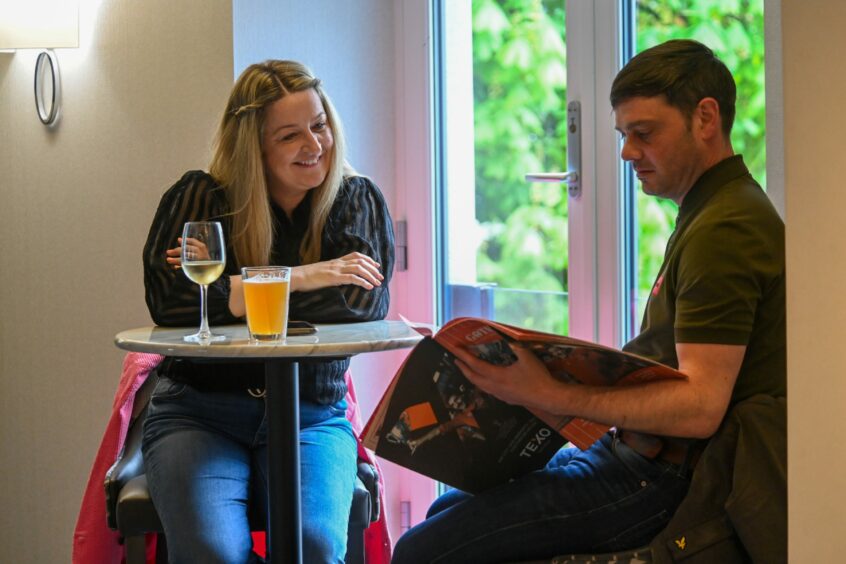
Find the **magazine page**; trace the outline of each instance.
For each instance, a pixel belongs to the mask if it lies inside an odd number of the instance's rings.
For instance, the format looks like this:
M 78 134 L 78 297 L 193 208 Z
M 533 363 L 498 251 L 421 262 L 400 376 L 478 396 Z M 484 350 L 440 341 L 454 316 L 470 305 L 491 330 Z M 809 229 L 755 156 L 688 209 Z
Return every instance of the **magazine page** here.
M 471 318 L 458 318 L 446 325 L 434 337 L 448 349 L 463 348 L 472 352 L 477 356 L 494 364 L 509 364 L 517 359 L 508 343 L 518 341 L 521 345 L 535 353 L 547 367 L 554 378 L 566 382 L 600 386 L 623 385 L 663 378 L 684 377 L 678 371 L 645 358 L 608 347 L 568 337 L 519 328 L 487 320 Z M 585 450 L 609 430 L 610 426 L 580 418 L 557 415 L 535 410 L 534 414 L 580 449 Z
M 608 431 L 610 426 L 580 418 L 533 411 L 506 403 L 477 389 L 456 366 L 453 351 L 464 349 L 493 364 L 506 365 L 517 360 L 512 348 L 515 342 L 532 351 L 544 362 L 553 377 L 565 382 L 599 386 L 624 385 L 661 378 L 684 377 L 678 371 L 645 358 L 607 347 L 563 336 L 523 329 L 477 318 L 459 318 L 448 323 L 432 337 L 426 337 L 414 348 L 392 381 L 362 433 L 363 444 L 381 457 L 468 492 L 477 492 L 543 466 L 567 440 L 584 451 Z
M 394 384 L 380 424 L 368 423 L 368 433 L 378 435 L 375 451 L 378 456 L 467 492 L 478 492 L 543 466 L 565 442 L 561 436 L 522 407 L 510 405 L 480 391 L 468 381 L 454 363 L 454 356 L 432 338 L 426 338 L 414 348 Z
M 363 446 L 371 451 L 376 452 L 381 435 L 385 414 L 393 396 L 393 391 L 397 384 L 407 365 L 409 360 L 413 355 L 413 349 L 411 354 L 407 357 L 389 384 L 387 388 L 361 432 L 359 437 Z

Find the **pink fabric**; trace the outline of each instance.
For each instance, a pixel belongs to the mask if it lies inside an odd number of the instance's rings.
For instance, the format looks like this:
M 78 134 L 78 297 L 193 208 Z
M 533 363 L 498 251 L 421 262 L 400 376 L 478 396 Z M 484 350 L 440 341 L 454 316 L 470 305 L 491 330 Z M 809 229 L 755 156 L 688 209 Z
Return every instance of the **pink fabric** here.
M 150 373 L 164 358 L 160 355 L 140 353 L 128 353 L 125 358 L 119 384 L 112 407 L 112 413 L 91 470 L 83 498 L 74 534 L 72 564 L 119 564 L 124 561 L 125 554 L 117 533 L 108 528 L 105 513 L 105 495 L 103 483 L 106 472 L 115 461 L 125 440 L 133 409 L 134 397 Z M 380 486 L 380 505 L 382 509 L 379 520 L 371 525 L 365 532 L 365 564 L 389 564 L 391 557 L 391 543 L 386 519 L 384 497 L 384 485 L 380 471 L 378 475 Z M 348 390 L 346 398 L 348 407 L 346 414 L 357 437 L 363 426 L 350 371 L 345 374 Z M 358 442 L 359 457 L 375 465 L 375 458 Z M 154 554 L 155 535 L 148 535 L 148 562 Z
M 364 448 L 363 444 L 359 440 L 358 445 L 358 453 L 360 458 L 376 466 L 379 485 L 379 501 L 381 509 L 379 519 L 368 527 L 365 531 L 364 543 L 365 547 L 365 564 L 389 564 L 391 560 L 392 546 L 386 518 L 386 505 L 384 499 L 385 487 L 382 474 L 379 469 L 374 455 Z M 346 380 L 348 392 L 346 398 L 348 407 L 346 415 L 351 424 L 356 437 L 360 437 L 363 426 L 362 419 L 350 371 L 346 372 Z
M 117 458 L 125 440 L 132 413 L 134 396 L 149 374 L 161 361 L 163 357 L 155 354 L 130 353 L 125 356 L 122 372 L 112 408 L 112 412 L 91 470 L 83 498 L 74 534 L 72 558 L 73 564 L 120 564 L 124 557 L 123 547 L 118 541 L 118 534 L 108 528 L 105 513 L 105 493 L 103 485 L 105 474 Z

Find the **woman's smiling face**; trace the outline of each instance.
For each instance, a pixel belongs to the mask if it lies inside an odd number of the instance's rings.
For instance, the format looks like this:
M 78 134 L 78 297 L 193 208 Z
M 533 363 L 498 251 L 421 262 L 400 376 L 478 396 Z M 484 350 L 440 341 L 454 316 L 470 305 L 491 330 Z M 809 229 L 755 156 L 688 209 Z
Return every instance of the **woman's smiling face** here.
M 329 171 L 334 139 L 320 97 L 313 88 L 289 94 L 267 106 L 262 135 L 262 154 L 270 197 L 289 215 L 309 191 L 322 183 Z

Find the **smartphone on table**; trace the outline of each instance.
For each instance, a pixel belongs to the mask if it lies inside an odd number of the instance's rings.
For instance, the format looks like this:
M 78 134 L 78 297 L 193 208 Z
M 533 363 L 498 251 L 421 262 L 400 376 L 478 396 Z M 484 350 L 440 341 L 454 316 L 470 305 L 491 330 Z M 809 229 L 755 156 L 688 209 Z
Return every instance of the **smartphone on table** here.
M 287 335 L 292 336 L 309 335 L 317 332 L 317 328 L 308 321 L 288 320 Z

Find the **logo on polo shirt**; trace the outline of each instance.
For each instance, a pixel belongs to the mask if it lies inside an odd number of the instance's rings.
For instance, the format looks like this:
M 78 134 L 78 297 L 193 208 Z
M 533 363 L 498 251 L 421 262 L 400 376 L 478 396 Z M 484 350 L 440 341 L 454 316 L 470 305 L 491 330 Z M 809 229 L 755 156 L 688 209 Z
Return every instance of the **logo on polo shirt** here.
M 652 296 L 657 296 L 663 283 L 664 279 L 664 273 L 663 273 L 661 274 L 660 274 L 655 283 L 652 289 Z

